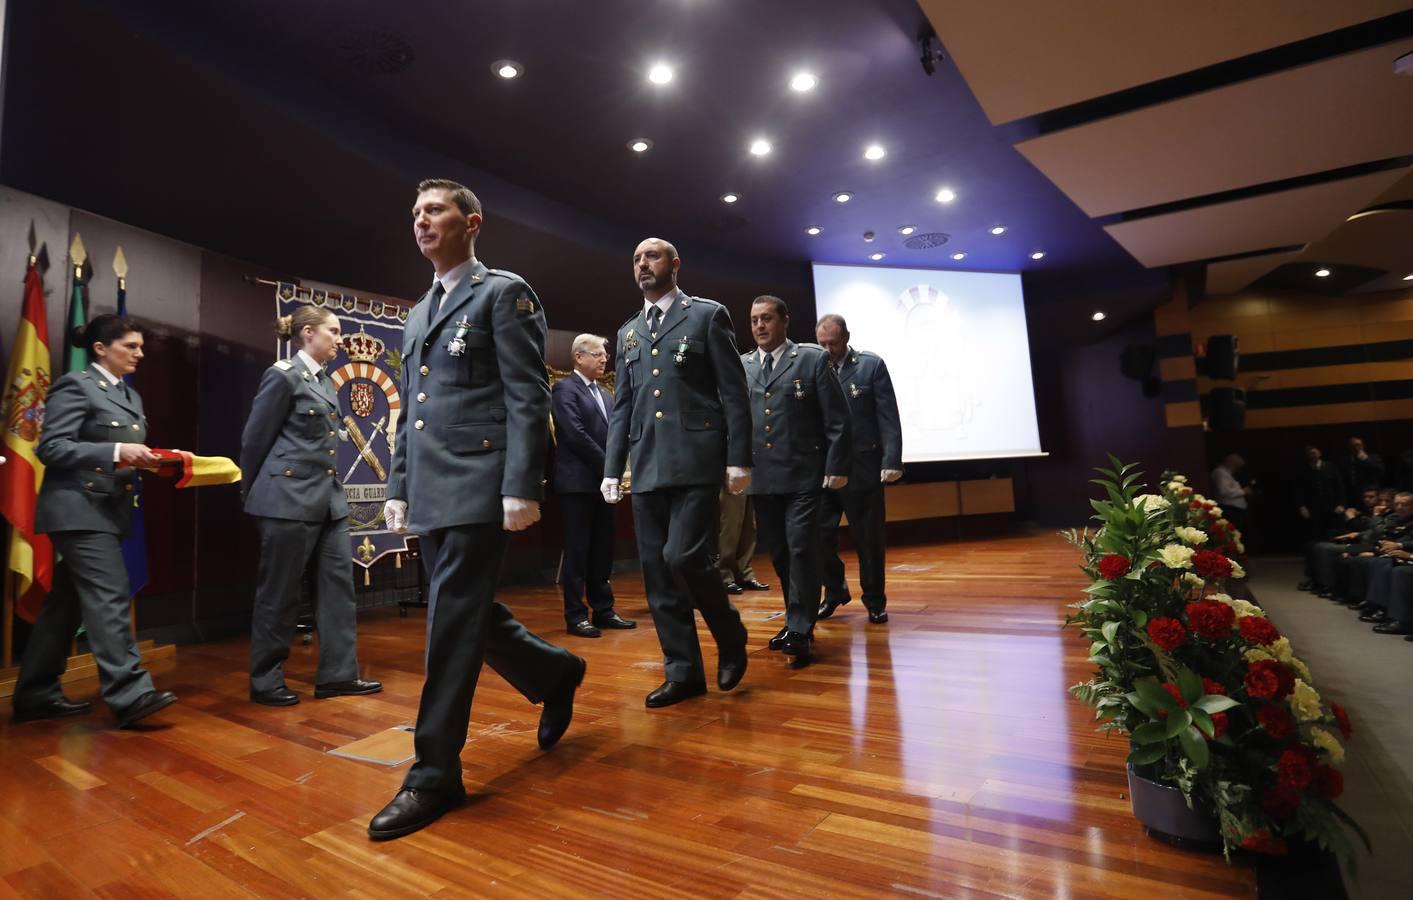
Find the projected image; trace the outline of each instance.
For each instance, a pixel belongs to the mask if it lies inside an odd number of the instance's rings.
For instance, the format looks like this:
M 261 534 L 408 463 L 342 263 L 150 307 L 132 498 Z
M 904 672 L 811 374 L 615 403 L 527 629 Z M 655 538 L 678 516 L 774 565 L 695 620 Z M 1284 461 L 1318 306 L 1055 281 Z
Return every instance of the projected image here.
M 1021 280 L 1019 275 L 890 268 L 856 267 L 815 264 L 814 275 L 818 314 L 841 314 L 848 322 L 853 349 L 876 352 L 887 363 L 896 389 L 903 429 L 905 462 L 1040 455 Z

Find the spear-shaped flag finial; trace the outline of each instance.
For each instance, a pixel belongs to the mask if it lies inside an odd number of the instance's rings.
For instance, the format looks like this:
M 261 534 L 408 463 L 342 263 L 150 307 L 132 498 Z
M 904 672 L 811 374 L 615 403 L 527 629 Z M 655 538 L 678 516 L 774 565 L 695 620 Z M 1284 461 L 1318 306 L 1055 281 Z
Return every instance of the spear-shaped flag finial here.
M 118 245 L 113 262 L 113 269 L 118 278 L 119 286 L 120 290 L 125 290 L 126 286 L 125 282 L 128 271 L 128 265 L 122 247 Z
M 34 222 L 35 221 L 31 220 L 27 234 L 27 238 L 29 253 L 29 259 L 31 266 L 37 262 L 36 257 L 37 237 Z
M 85 265 L 87 261 L 87 252 L 82 240 L 80 233 L 75 232 L 70 248 L 70 256 L 71 262 L 74 267 L 76 278 L 82 278 Z

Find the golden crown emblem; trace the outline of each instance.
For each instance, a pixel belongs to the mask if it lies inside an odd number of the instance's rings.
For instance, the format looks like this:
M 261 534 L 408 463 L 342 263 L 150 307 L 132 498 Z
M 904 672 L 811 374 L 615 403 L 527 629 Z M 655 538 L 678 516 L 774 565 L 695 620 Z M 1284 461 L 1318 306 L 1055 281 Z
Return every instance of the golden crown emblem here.
M 375 362 L 384 354 L 385 345 L 384 341 L 368 334 L 361 327 L 359 332 L 343 339 L 342 344 L 350 360 L 357 362 Z

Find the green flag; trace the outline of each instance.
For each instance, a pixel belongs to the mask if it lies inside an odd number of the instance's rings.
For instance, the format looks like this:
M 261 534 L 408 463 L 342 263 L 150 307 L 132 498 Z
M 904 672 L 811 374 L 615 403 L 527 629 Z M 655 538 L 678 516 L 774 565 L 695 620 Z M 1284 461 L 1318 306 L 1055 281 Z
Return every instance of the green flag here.
M 80 235 L 75 233 L 70 250 L 70 256 L 74 269 L 73 290 L 66 322 L 63 344 L 64 348 L 63 364 L 62 368 L 65 373 L 82 369 L 88 365 L 88 349 L 75 346 L 71 337 L 78 331 L 82 330 L 87 324 L 87 314 L 85 294 L 88 279 L 87 254 Z

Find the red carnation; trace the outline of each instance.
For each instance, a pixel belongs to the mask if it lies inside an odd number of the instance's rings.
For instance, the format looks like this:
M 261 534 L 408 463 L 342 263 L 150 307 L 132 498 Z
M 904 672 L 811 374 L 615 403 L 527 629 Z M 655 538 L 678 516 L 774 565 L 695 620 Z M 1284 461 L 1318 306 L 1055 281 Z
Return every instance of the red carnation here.
M 1250 664 L 1245 679 L 1245 686 L 1249 695 L 1258 698 L 1272 700 L 1284 699 L 1293 690 L 1294 676 L 1289 667 L 1273 659 L 1262 659 Z
M 1225 696 L 1227 692 L 1224 686 L 1219 682 L 1204 676 L 1202 678 L 1204 694 Z
M 1330 707 L 1339 729 L 1346 740 L 1352 735 L 1352 729 L 1350 721 L 1347 713 L 1341 705 L 1331 702 Z
M 1286 844 L 1280 837 L 1272 835 L 1268 829 L 1261 829 L 1244 838 L 1241 842 L 1241 847 L 1252 851 L 1274 855 L 1284 855 L 1287 849 Z
M 1258 720 L 1263 729 L 1274 739 L 1283 741 L 1292 735 L 1296 726 L 1294 718 L 1284 704 L 1273 704 L 1265 704 L 1257 713 Z
M 1166 682 L 1161 685 L 1173 698 L 1179 707 L 1185 709 L 1189 705 L 1183 698 L 1180 688 L 1176 685 L 1170 682 Z
M 1206 638 L 1219 639 L 1230 637 L 1232 628 L 1235 622 L 1235 611 L 1229 606 L 1217 601 L 1206 600 L 1187 604 L 1186 609 L 1189 626 L 1194 633 Z
M 1159 617 L 1150 620 L 1147 626 L 1147 634 L 1154 643 L 1168 652 L 1172 652 L 1186 641 L 1187 633 L 1181 622 L 1171 617 Z
M 1275 820 L 1286 820 L 1295 814 L 1299 807 L 1301 800 L 1300 792 L 1292 787 L 1278 786 L 1267 791 L 1262 798 L 1262 806 L 1264 811 Z
M 1203 508 L 1202 502 L 1194 500 L 1189 503 L 1188 508 L 1191 510 L 1198 510 Z
M 1099 562 L 1098 567 L 1101 578 L 1108 580 L 1115 580 L 1127 574 L 1130 569 L 1130 560 L 1122 555 L 1111 554 L 1103 557 Z
M 1260 616 L 1247 616 L 1240 619 L 1238 625 L 1241 636 L 1250 642 L 1260 645 L 1268 645 L 1279 639 L 1280 635 L 1277 629 L 1266 619 Z
M 1334 800 L 1342 794 L 1344 787 L 1344 779 L 1340 771 L 1328 765 L 1320 764 L 1316 766 L 1314 777 L 1314 788 L 1317 794 L 1327 800 Z
M 1192 562 L 1194 569 L 1199 576 L 1208 579 L 1220 579 L 1229 577 L 1232 571 L 1231 562 L 1221 553 L 1211 550 L 1202 549 L 1195 552 L 1192 558 Z
M 1286 787 L 1302 790 L 1310 784 L 1314 776 L 1315 764 L 1315 754 L 1306 746 L 1295 746 L 1287 749 L 1280 756 L 1277 763 L 1277 775 L 1279 784 Z

